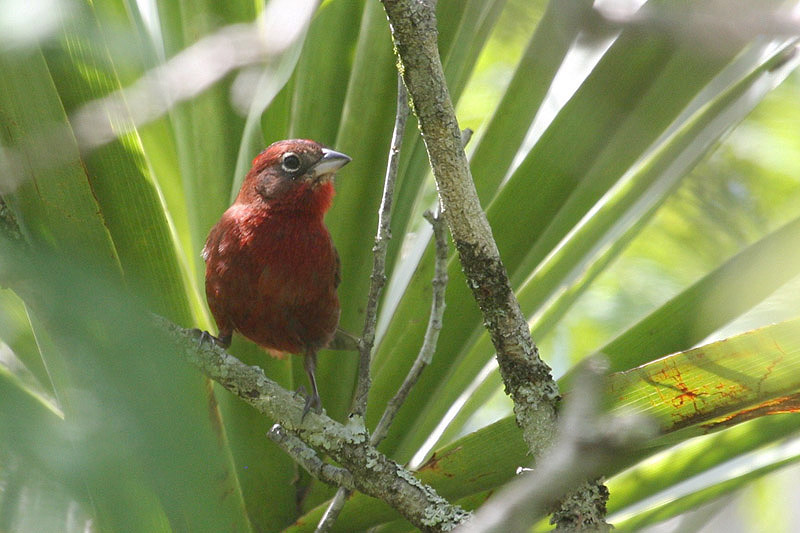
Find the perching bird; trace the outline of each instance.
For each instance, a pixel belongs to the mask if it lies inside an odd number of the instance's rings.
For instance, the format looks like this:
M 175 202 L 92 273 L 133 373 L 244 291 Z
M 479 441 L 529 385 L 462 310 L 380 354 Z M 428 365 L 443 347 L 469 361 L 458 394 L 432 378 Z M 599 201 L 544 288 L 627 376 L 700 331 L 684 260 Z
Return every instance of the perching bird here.
M 331 342 L 337 329 L 340 311 L 337 290 L 340 280 L 340 259 L 322 219 L 334 196 L 333 178 L 336 171 L 352 159 L 346 155 L 327 148 L 311 140 L 284 140 L 272 144 L 255 158 L 235 201 L 211 230 L 203 250 L 206 267 L 206 293 L 209 306 L 219 329 L 217 342 L 224 347 L 230 346 L 233 332 L 237 331 L 264 348 L 272 355 L 280 357 L 285 353 L 302 354 L 312 390 L 306 401 L 303 416 L 312 408 L 319 412 L 321 404 L 315 377 L 316 353 Z

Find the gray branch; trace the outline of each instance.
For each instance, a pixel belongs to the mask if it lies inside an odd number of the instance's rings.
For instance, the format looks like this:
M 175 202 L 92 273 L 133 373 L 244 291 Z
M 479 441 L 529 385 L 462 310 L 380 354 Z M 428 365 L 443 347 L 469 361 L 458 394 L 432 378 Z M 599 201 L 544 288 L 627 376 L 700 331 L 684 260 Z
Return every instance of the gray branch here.
M 377 447 L 386 435 L 393 420 L 413 387 L 419 379 L 424 368 L 431 362 L 442 326 L 442 318 L 445 307 L 445 291 L 448 279 L 447 272 L 447 242 L 443 220 L 440 215 L 433 215 L 429 210 L 424 215 L 433 227 L 436 250 L 435 272 L 433 282 L 433 299 L 428 323 L 422 346 L 409 372 L 401 386 L 393 398 L 389 401 L 385 410 L 370 439 L 370 445 Z M 330 530 L 350 494 L 350 490 L 342 486 L 337 492 L 321 519 L 316 531 L 320 533 Z
M 426 366 L 430 364 L 437 345 L 439 333 L 442 327 L 442 319 L 445 308 L 445 291 L 448 279 L 447 272 L 448 246 L 443 221 L 440 215 L 435 215 L 428 210 L 424 215 L 433 227 L 436 253 L 435 270 L 433 281 L 433 299 L 428 323 L 423 343 L 417 357 L 404 381 L 395 396 L 389 401 L 383 414 L 371 437 L 371 444 L 376 447 L 385 437 L 394 418 L 413 387 L 417 382 Z
M 322 413 L 309 412 L 302 421 L 303 400 L 293 393 L 284 389 L 267 377 L 259 367 L 246 365 L 214 344 L 200 342 L 196 331 L 182 328 L 162 318 L 158 318 L 159 325 L 174 336 L 180 355 L 208 376 L 261 412 L 270 417 L 309 446 L 327 455 L 352 475 L 354 489 L 384 501 L 395 509 L 416 527 L 424 531 L 447 531 L 463 521 L 469 514 L 459 507 L 451 504 L 436 493 L 434 489 L 421 483 L 410 472 L 369 445 L 363 425 L 342 425 Z
M 382 0 L 391 25 L 392 35 L 402 74 L 417 117 L 436 181 L 443 213 L 452 234 L 467 281 L 479 306 L 496 351 L 501 374 L 508 394 L 514 399 L 516 417 L 527 443 L 535 457 L 549 445 L 556 425 L 555 403 L 559 394 L 548 367 L 538 356 L 538 352 L 531 339 L 527 322 L 512 291 L 487 219 L 480 205 L 465 154 L 461 144 L 461 133 L 455 117 L 438 52 L 434 0 Z
M 438 52 L 438 38 L 434 0 L 382 0 L 390 25 L 400 70 L 412 101 L 412 108 L 417 117 L 437 185 L 441 206 L 454 240 L 462 267 L 496 351 L 498 364 L 507 394 L 511 396 L 518 425 L 534 458 L 538 458 L 554 439 L 556 416 L 555 406 L 559 396 L 558 388 L 551 375 L 550 369 L 539 357 L 526 320 L 515 297 L 485 214 L 482 210 L 471 175 Z M 594 491 L 581 491 L 564 506 L 559 525 L 569 523 L 578 507 L 573 500 L 601 509 L 601 524 L 605 501 L 605 488 L 597 484 Z
M 500 490 L 476 512 L 472 520 L 457 529 L 461 533 L 478 533 L 516 531 L 526 531 L 534 523 L 549 514 L 568 494 L 573 493 L 576 486 L 593 487 L 586 481 L 598 478 L 609 465 L 621 454 L 628 453 L 656 434 L 657 429 L 650 421 L 637 416 L 611 418 L 600 415 L 601 379 L 607 365 L 598 357 L 585 362 L 576 379 L 576 394 L 570 396 L 560 420 L 558 438 L 537 462 L 536 468 L 523 474 Z M 609 531 L 610 527 L 601 518 L 599 522 L 573 524 L 569 527 L 561 526 L 558 530 Z
M 367 398 L 370 386 L 370 378 L 369 369 L 376 328 L 378 302 L 381 291 L 386 281 L 385 266 L 388 243 L 391 237 L 390 225 L 395 182 L 397 176 L 400 152 L 408 114 L 408 97 L 402 81 L 398 75 L 396 116 L 385 177 L 383 194 L 379 211 L 378 228 L 373 249 L 373 263 L 368 298 L 365 310 L 365 322 L 359 346 L 360 355 L 357 388 L 354 399 L 352 413 L 363 418 L 366 411 Z
M 358 345 L 359 353 L 359 366 L 356 392 L 353 400 L 352 415 L 359 417 L 362 421 L 366 412 L 368 395 L 371 383 L 370 374 L 371 353 L 374 345 L 379 297 L 386 280 L 385 265 L 388 243 L 391 237 L 390 229 L 393 197 L 398 168 L 401 147 L 409 111 L 407 93 L 400 77 L 398 75 L 396 113 L 384 184 L 383 194 L 378 214 L 378 227 L 373 250 L 373 267 L 370 279 L 370 284 L 365 312 L 364 328 Z M 323 515 L 316 529 L 316 533 L 325 533 L 332 527 L 351 492 L 348 488 L 341 486 Z
M 317 527 L 314 533 L 322 533 L 330 531 L 342 510 L 347 500 L 352 493 L 352 489 L 342 486 L 338 490 L 323 514 Z
M 317 454 L 315 450 L 311 448 L 296 436 L 288 432 L 279 424 L 275 424 L 267 434 L 270 439 L 278 445 L 299 464 L 314 477 L 328 484 L 352 489 L 354 488 L 352 475 L 345 469 L 325 463 Z

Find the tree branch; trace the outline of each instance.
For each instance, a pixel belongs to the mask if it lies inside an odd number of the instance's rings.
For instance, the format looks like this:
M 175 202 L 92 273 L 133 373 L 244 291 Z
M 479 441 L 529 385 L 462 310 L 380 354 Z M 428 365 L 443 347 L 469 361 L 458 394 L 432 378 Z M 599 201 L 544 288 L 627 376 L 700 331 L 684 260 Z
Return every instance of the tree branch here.
M 461 134 L 450 98 L 438 52 L 434 0 L 382 0 L 391 25 L 392 34 L 400 68 L 417 117 L 436 181 L 443 213 L 451 231 L 467 281 L 480 308 L 497 353 L 497 359 L 507 392 L 514 400 L 516 416 L 527 444 L 535 456 L 549 445 L 555 428 L 555 403 L 558 397 L 558 388 L 551 376 L 549 367 L 538 357 L 538 352 L 531 339 L 527 322 L 512 291 L 487 219 L 480 205 L 460 138 Z
M 319 458 L 316 452 L 296 436 L 288 432 L 279 424 L 275 424 L 267 434 L 270 439 L 278 445 L 310 474 L 326 484 L 354 489 L 353 478 L 350 472 L 345 469 L 329 465 Z
M 317 527 L 314 533 L 323 533 L 330 531 L 342 510 L 347 500 L 352 493 L 352 490 L 341 485 L 337 491 L 334 497 L 323 514 Z
M 657 428 L 639 416 L 615 417 L 602 417 L 599 410 L 602 376 L 608 366 L 601 358 L 592 358 L 585 362 L 576 378 L 576 394 L 570 396 L 560 420 L 558 438 L 537 463 L 537 467 L 506 485 L 478 510 L 469 522 L 458 528 L 459 533 L 475 533 L 523 531 L 552 511 L 567 494 L 574 493 L 574 488 L 582 484 L 589 490 L 592 486 L 586 481 L 598 478 L 606 467 L 621 454 L 630 452 L 657 432 Z M 583 522 L 559 526 L 556 531 L 574 531 L 578 530 L 609 531 L 610 527 L 602 521 L 596 522 L 596 513 L 590 512 Z
M 447 272 L 447 242 L 443 220 L 440 215 L 435 215 L 427 210 L 424 215 L 433 227 L 436 250 L 435 272 L 433 282 L 433 299 L 428 323 L 422 346 L 413 364 L 400 388 L 388 404 L 370 439 L 370 445 L 377 447 L 387 434 L 391 423 L 426 366 L 431 362 L 442 326 L 442 318 L 445 307 L 445 291 L 448 279 Z M 329 531 L 339 514 L 350 494 L 350 490 L 342 487 L 337 492 L 321 519 L 316 531 L 318 533 Z
M 378 228 L 373 249 L 373 265 L 367 303 L 365 309 L 365 319 L 363 331 L 359 345 L 359 366 L 357 388 L 353 403 L 352 413 L 363 418 L 366 411 L 367 398 L 371 382 L 369 370 L 376 329 L 378 300 L 386 280 L 385 265 L 388 243 L 391 237 L 390 224 L 394 188 L 398 170 L 400 152 L 409 110 L 407 93 L 402 81 L 398 75 L 396 115 L 385 177 L 383 194 L 379 211 Z
M 401 79 L 398 74 L 397 90 L 396 115 L 385 176 L 383 194 L 378 214 L 378 227 L 373 250 L 373 267 L 371 275 L 362 336 L 358 343 L 359 363 L 357 386 L 353 401 L 352 414 L 363 420 L 366 411 L 368 395 L 371 383 L 370 374 L 371 354 L 374 344 L 379 296 L 386 280 L 385 265 L 388 243 L 391 237 L 391 223 L 392 203 L 399 162 L 399 158 L 409 110 L 407 93 Z M 351 492 L 347 487 L 340 487 L 321 519 L 316 529 L 316 533 L 325 533 L 331 529 Z
M 376 447 L 386 435 L 393 420 L 412 388 L 418 381 L 424 368 L 431 362 L 437 344 L 439 333 L 442 327 L 442 319 L 445 308 L 445 291 L 448 279 L 447 270 L 448 248 L 444 225 L 441 215 L 435 215 L 427 210 L 424 215 L 433 227 L 436 253 L 435 270 L 433 281 L 433 298 L 430 315 L 423 343 L 417 357 L 404 381 L 395 396 L 389 401 L 385 410 L 371 437 L 371 444 Z
M 198 337 L 195 330 L 187 330 L 159 317 L 159 325 L 173 335 L 182 357 L 199 368 L 205 374 L 261 412 L 271 417 L 309 446 L 324 453 L 352 474 L 354 488 L 368 495 L 381 499 L 394 508 L 416 527 L 424 531 L 448 531 L 466 518 L 469 514 L 459 507 L 451 504 L 438 495 L 433 488 L 421 483 L 407 470 L 385 456 L 368 444 L 363 426 L 356 424 L 345 426 L 320 413 L 310 412 L 302 419 L 303 401 L 265 376 L 261 368 L 245 364 L 212 343 L 202 343 L 198 348 Z
M 548 367 L 539 357 L 525 318 L 514 295 L 485 214 L 481 208 L 460 137 L 460 131 L 449 94 L 438 51 L 438 36 L 435 11 L 436 0 L 381 0 L 389 19 L 400 71 L 411 98 L 413 110 L 417 117 L 436 182 L 442 210 L 450 228 L 468 284 L 483 315 L 484 322 L 496 350 L 497 360 L 506 391 L 514 401 L 514 411 L 525 441 L 535 458 L 548 448 L 555 434 L 556 408 L 559 392 Z M 604 507 L 604 487 L 597 485 L 597 491 L 580 492 L 591 497 L 585 504 Z M 563 523 L 570 523 L 570 513 L 574 506 L 565 505 Z

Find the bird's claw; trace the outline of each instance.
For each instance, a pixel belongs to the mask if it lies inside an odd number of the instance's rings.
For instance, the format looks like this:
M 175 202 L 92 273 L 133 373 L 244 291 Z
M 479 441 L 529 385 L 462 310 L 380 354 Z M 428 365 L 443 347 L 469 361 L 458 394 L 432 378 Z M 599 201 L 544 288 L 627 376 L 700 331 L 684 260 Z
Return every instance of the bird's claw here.
M 318 414 L 322 413 L 322 405 L 320 396 L 317 394 L 311 394 L 306 397 L 305 403 L 301 417 L 301 424 L 309 411 L 313 408 L 314 412 Z
M 318 394 L 314 394 L 306 395 L 306 388 L 301 384 L 294 393 L 294 397 L 305 397 L 305 402 L 301 417 L 301 423 L 310 410 L 313 408 L 314 412 L 318 414 L 322 412 L 322 408 L 321 399 Z
M 306 395 L 306 391 L 304 385 L 300 385 L 294 392 L 294 395 L 293 395 L 295 399 L 299 397 L 305 397 Z
M 208 331 L 197 329 L 199 328 L 194 328 L 190 330 L 193 337 L 197 338 L 200 348 L 207 342 L 212 342 L 214 338 Z

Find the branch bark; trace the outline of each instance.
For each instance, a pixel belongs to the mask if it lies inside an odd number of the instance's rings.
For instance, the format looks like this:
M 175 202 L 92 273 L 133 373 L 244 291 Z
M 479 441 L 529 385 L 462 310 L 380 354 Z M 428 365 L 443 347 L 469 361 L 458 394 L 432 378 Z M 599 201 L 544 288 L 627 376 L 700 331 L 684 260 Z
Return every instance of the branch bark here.
M 527 443 L 535 457 L 548 446 L 554 433 L 556 416 L 555 407 L 559 394 L 549 368 L 538 356 L 538 352 L 531 339 L 527 322 L 512 291 L 487 219 L 480 205 L 461 141 L 461 132 L 456 119 L 438 53 L 435 2 L 431 0 L 382 0 L 391 25 L 392 35 L 403 79 L 411 98 L 412 108 L 417 117 L 437 185 L 442 211 L 452 234 L 467 281 L 479 306 L 496 351 L 500 370 L 507 392 L 514 399 L 516 417 Z
M 599 407 L 600 403 L 602 378 L 609 365 L 599 356 L 583 362 L 576 379 L 580 393 L 570 397 L 560 418 L 558 438 L 544 455 L 537 468 L 518 477 L 500 490 L 476 512 L 473 519 L 457 529 L 461 533 L 496 533 L 528 530 L 531 524 L 547 515 L 566 496 L 579 494 L 574 488 L 581 485 L 584 491 L 594 492 L 600 486 L 586 482 L 600 476 L 610 463 L 622 454 L 628 453 L 656 434 L 657 428 L 641 416 L 618 417 L 602 416 Z M 583 531 L 608 532 L 612 528 L 601 519 L 597 520 L 595 509 L 587 509 L 581 520 L 572 520 L 566 524 L 559 524 L 555 531 Z M 596 499 L 584 497 L 580 503 L 592 504 Z
M 468 284 L 483 315 L 484 323 L 492 339 L 506 392 L 513 400 L 516 419 L 528 447 L 536 460 L 550 446 L 555 433 L 556 407 L 560 394 L 549 367 L 539 358 L 537 349 L 531 338 L 527 322 L 514 295 L 486 216 L 481 208 L 461 139 L 461 131 L 456 119 L 438 52 L 438 36 L 435 11 L 436 0 L 382 0 L 389 20 L 400 72 L 409 93 L 413 110 L 417 117 L 436 183 L 443 213 L 451 231 Z M 581 491 L 564 501 L 558 523 L 569 524 L 585 505 L 604 508 L 605 487 L 598 484 L 589 488 L 598 490 Z
M 302 421 L 303 400 L 268 378 L 259 367 L 248 366 L 212 343 L 203 343 L 198 348 L 198 336 L 195 330 L 187 330 L 159 317 L 158 324 L 174 336 L 180 355 L 199 368 L 208 376 L 261 412 L 269 416 L 307 445 L 327 455 L 352 475 L 352 487 L 368 495 L 381 499 L 394 508 L 421 531 L 447 531 L 464 521 L 470 515 L 459 507 L 448 502 L 436 493 L 434 489 L 421 483 L 410 472 L 370 446 L 364 426 L 357 423 L 344 426 L 323 414 L 309 412 Z
M 313 476 L 327 484 L 346 488 L 350 490 L 354 488 L 352 476 L 348 470 L 325 463 L 315 451 L 294 435 L 288 432 L 279 424 L 275 424 L 266 435 L 279 446 L 307 471 Z
M 379 210 L 378 228 L 373 249 L 374 256 L 368 298 L 365 310 L 365 318 L 363 331 L 359 345 L 359 369 L 357 387 L 354 399 L 352 413 L 363 418 L 366 412 L 368 391 L 371 383 L 369 369 L 375 337 L 379 295 L 386 281 L 385 266 L 388 243 L 391 237 L 390 229 L 393 197 L 399 162 L 399 157 L 408 115 L 408 97 L 399 75 L 398 78 L 396 116 L 389 154 L 382 198 Z
M 431 309 L 423 343 L 417 357 L 400 388 L 393 398 L 389 401 L 385 410 L 371 437 L 371 444 L 376 447 L 385 437 L 394 418 L 424 370 L 430 363 L 435 352 L 445 307 L 445 291 L 448 280 L 447 269 L 448 254 L 446 232 L 441 215 L 427 211 L 423 214 L 433 227 L 436 254 L 434 278 L 432 282 L 433 290 Z

